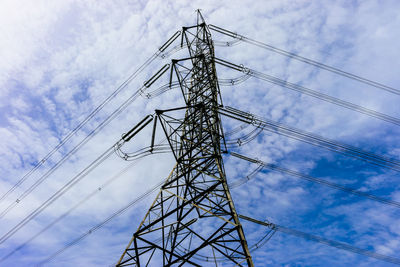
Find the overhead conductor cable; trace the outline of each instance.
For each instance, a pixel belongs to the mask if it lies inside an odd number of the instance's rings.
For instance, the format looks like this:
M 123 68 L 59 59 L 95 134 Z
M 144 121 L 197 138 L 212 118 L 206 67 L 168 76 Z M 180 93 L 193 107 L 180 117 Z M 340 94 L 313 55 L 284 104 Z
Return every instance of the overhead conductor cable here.
M 74 177 L 48 199 L 27 216 L 15 226 L 3 235 L 0 239 L 0 244 L 4 243 L 7 240 L 44 210 L 56 200 L 64 194 L 73 186 L 85 177 L 95 168 L 99 165 L 110 156 L 114 151 L 116 146 L 122 146 L 124 143 L 129 141 L 133 136 L 137 134 L 137 130 L 135 131 L 136 127 L 141 129 L 150 122 L 147 118 L 151 117 L 146 117 L 147 121 L 143 120 L 131 130 L 126 134 L 117 142 L 112 146 L 106 150 L 103 154 L 96 159 L 78 174 Z M 120 106 L 116 111 L 122 112 L 127 106 L 136 94 L 135 94 L 129 98 L 125 101 L 126 105 L 124 106 Z
M 340 75 L 357 81 L 394 94 L 400 95 L 400 90 L 359 76 L 339 69 L 316 61 L 284 50 L 273 46 L 244 36 L 224 29 L 215 25 L 209 24 L 209 28 L 214 31 L 231 37 L 257 46 L 268 50 L 288 57 L 317 67 L 331 72 Z
M 102 110 L 104 106 L 114 98 L 135 78 L 162 53 L 178 38 L 181 33 L 180 31 L 177 31 L 171 38 L 158 49 L 158 51 L 149 58 L 136 70 L 111 94 L 98 106 L 82 121 L 57 144 L 48 154 L 35 164 L 35 166 L 30 170 L 22 177 L 5 193 L 0 197 L 0 203 L 26 180 L 39 168 L 56 152 L 69 140 L 70 140 L 75 133 L 79 130 L 91 119 L 100 111 Z M 0 214 L 0 219 L 2 216 Z
M 115 110 L 101 123 L 93 130 L 82 140 L 69 152 L 63 157 L 50 169 L 44 174 L 19 196 L 17 200 L 13 202 L 5 209 L 0 213 L 0 218 L 4 217 L 4 216 L 18 204 L 45 180 L 53 173 L 67 160 L 73 155 L 85 144 L 96 134 L 106 126 L 131 104 L 141 93 L 145 91 L 147 82 L 142 86 L 128 98 Z M 167 65 L 169 67 L 168 63 L 161 68 L 163 71 Z M 152 80 L 152 84 L 155 81 L 153 77 L 149 79 Z M 160 77 L 159 72 L 157 72 L 158 78 Z

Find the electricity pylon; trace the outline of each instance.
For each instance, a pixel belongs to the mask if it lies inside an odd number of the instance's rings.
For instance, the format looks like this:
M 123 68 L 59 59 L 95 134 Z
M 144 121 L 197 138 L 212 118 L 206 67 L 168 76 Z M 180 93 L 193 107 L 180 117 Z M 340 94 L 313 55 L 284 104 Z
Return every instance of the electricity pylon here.
M 183 28 L 181 44 L 188 47 L 190 57 L 172 61 L 171 76 L 175 73 L 181 89 L 186 106 L 163 110 L 156 110 L 151 148 L 153 147 L 157 120 L 159 120 L 173 154 L 176 160 L 176 164 L 122 255 L 117 266 L 179 266 L 183 265 L 194 266 L 220 265 L 237 266 L 253 266 L 246 240 L 228 187 L 221 153 L 226 150 L 225 141 L 218 109 L 222 104 L 215 66 L 213 45 L 210 32 L 199 10 L 197 16 L 197 25 Z M 150 123 L 150 118 L 144 124 L 139 130 Z

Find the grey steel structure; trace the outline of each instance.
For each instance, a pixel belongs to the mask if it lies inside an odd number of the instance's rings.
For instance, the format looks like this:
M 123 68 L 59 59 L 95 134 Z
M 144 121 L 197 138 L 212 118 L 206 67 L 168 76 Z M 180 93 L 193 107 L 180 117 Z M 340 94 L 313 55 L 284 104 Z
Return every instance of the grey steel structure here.
M 153 148 L 157 120 L 159 121 L 166 136 L 170 147 L 176 160 L 176 164 L 122 255 L 117 266 L 211 266 L 217 265 L 238 266 L 253 266 L 247 243 L 228 187 L 221 153 L 226 149 L 219 111 L 222 103 L 215 66 L 214 48 L 209 30 L 199 10 L 197 16 L 197 25 L 183 28 L 181 46 L 187 46 L 190 57 L 172 61 L 171 78 L 175 74 L 180 85 L 186 106 L 163 110 L 156 110 L 151 148 Z M 149 124 L 152 119 L 147 118 L 142 126 L 136 132 Z

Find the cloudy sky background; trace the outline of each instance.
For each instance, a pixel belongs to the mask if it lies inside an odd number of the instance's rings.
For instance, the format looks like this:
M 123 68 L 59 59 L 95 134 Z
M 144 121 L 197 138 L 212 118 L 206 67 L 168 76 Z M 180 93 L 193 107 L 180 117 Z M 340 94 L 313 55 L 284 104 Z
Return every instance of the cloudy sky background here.
M 12 1 L 2 1 L 0 12 L 0 126 L 0 195 L 6 192 L 143 63 L 177 30 L 195 23 L 195 10 L 200 7 L 207 22 L 301 55 L 396 88 L 400 88 L 399 33 L 400 26 L 399 1 L 385 1 L 180 1 Z M 399 210 L 282 174 L 263 170 L 242 186 L 232 189 L 232 196 L 239 213 L 378 252 L 396 257 L 400 248 Z M 47 209 L 0 246 L 0 257 L 5 256 L 70 208 L 96 190 L 96 194 L 47 231 L 3 262 L 0 266 L 26 266 L 37 264 L 164 179 L 174 165 L 171 155 L 165 154 L 144 158 L 104 188 L 103 184 L 130 164 L 113 155 Z M 221 86 L 224 104 L 377 153 L 400 160 L 399 127 L 256 79 L 251 78 L 238 86 Z M 231 150 L 259 159 L 399 202 L 398 172 L 377 167 L 280 136 L 265 132 L 249 143 Z M 218 57 L 399 118 L 398 96 L 309 66 L 244 43 L 230 47 L 215 47 Z M 2 236 L 114 143 L 142 118 L 156 109 L 183 105 L 177 89 L 154 98 L 139 97 L 121 114 L 0 220 L 0 232 Z M 109 266 L 117 261 L 154 198 L 156 192 L 54 259 L 48 266 Z M 282 234 L 277 232 L 267 244 L 252 253 L 256 265 L 359 266 L 385 266 L 390 264 Z M 13 203 L 26 190 L 98 125 L 163 65 L 186 54 L 184 50 L 165 58 L 158 58 L 25 182 L 0 204 L 1 211 Z M 257 167 L 236 158 L 225 156 L 225 165 L 228 181 L 233 183 L 249 174 Z M 243 225 L 249 245 L 255 244 L 266 229 L 244 221 Z M 130 151 L 149 145 L 148 132 L 142 132 L 125 148 Z M 234 78 L 242 75 L 218 66 L 217 71 L 220 79 Z M 229 130 L 241 124 L 226 119 L 223 125 Z M 213 39 L 220 41 L 232 41 L 227 37 L 213 33 Z M 166 76 L 153 85 L 150 91 L 166 83 Z M 238 138 L 252 129 L 247 128 L 229 139 Z

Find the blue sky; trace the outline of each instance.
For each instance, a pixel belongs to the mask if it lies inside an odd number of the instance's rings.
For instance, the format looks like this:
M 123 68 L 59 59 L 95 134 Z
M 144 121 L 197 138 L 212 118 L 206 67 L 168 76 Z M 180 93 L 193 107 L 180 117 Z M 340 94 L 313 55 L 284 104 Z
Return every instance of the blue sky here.
M 1 196 L 26 173 L 148 58 L 176 31 L 195 22 L 195 9 L 201 8 L 206 22 L 396 88 L 400 88 L 399 34 L 400 20 L 398 1 L 201 1 L 180 2 L 172 1 L 26 1 L 4 1 L 0 13 L 0 131 L 0 192 Z M 246 183 L 232 190 L 232 196 L 239 213 L 375 251 L 386 255 L 397 256 L 400 248 L 400 229 L 398 209 L 275 172 L 264 169 Z M 246 82 L 233 86 L 221 86 L 224 104 L 276 121 L 396 159 L 400 159 L 399 127 L 250 77 Z M 172 156 L 162 154 L 143 159 L 97 193 L 89 200 L 4 262 L 0 262 L 0 266 L 26 266 L 35 265 L 155 185 L 167 176 L 174 164 Z M 396 201 L 400 201 L 400 191 L 397 180 L 398 172 L 378 167 L 319 148 L 264 131 L 254 141 L 231 150 L 261 160 Z M 362 106 L 399 118 L 398 96 L 321 70 L 244 43 L 229 47 L 216 47 L 216 56 Z M 110 146 L 142 118 L 156 109 L 182 105 L 180 91 L 176 89 L 154 98 L 139 97 L 124 111 L 0 220 L 0 231 L 2 236 Z M 126 212 L 57 257 L 48 266 L 109 266 L 117 261 L 154 198 L 155 192 Z M 257 266 L 269 265 L 276 266 L 391 266 L 386 263 L 276 232 L 268 243 L 251 254 Z M 113 155 L 47 209 L 0 246 L 0 256 L 6 255 L 130 164 Z M 186 54 L 180 51 L 164 59 L 158 58 L 16 190 L 0 204 L 1 211 L 11 204 L 27 189 L 77 144 L 162 66 Z M 225 156 L 225 165 L 228 181 L 235 181 L 251 173 L 257 166 L 230 156 Z M 267 229 L 242 221 L 250 247 Z M 136 137 L 126 150 L 134 150 L 149 145 L 148 131 Z M 218 78 L 229 79 L 242 75 L 217 65 Z M 227 130 L 241 125 L 228 119 L 223 122 Z M 229 37 L 213 34 L 215 41 L 230 41 Z M 166 77 L 154 84 L 152 90 L 168 82 Z M 247 128 L 231 138 L 246 134 L 252 128 Z

